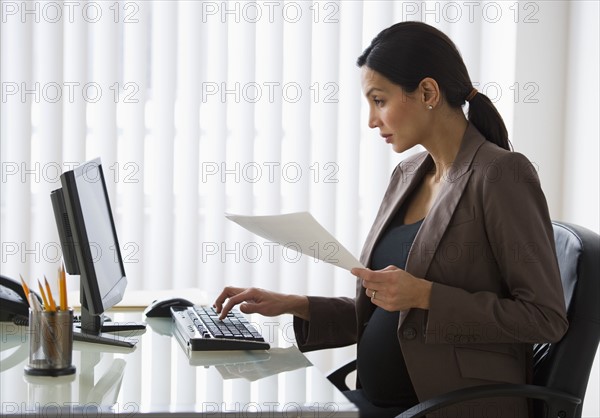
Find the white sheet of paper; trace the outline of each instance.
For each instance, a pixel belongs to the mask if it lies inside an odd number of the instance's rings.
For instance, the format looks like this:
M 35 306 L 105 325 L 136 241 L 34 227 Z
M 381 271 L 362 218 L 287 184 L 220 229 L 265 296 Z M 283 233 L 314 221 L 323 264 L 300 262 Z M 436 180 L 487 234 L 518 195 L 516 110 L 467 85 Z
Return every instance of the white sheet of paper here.
M 363 267 L 361 263 L 335 238 L 308 212 L 300 212 L 287 214 L 267 216 L 249 216 L 230 214 L 224 215 L 229 219 L 235 222 L 249 231 L 263 238 L 312 257 L 348 270 L 355 267 Z

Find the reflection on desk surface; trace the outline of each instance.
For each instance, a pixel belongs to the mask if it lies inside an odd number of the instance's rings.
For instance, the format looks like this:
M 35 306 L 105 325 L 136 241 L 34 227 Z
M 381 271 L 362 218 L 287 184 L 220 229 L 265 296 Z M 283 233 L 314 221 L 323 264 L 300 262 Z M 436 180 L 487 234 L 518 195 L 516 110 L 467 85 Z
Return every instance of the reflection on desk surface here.
M 113 359 L 109 368 L 103 373 L 97 382 L 95 378 L 95 367 L 101 358 L 99 353 L 82 353 L 81 362 L 81 370 L 79 382 L 79 404 L 114 405 L 117 401 L 123 378 L 126 365 L 126 361 L 119 358 Z
M 224 379 L 242 378 L 247 380 L 253 381 L 284 372 L 312 366 L 309 360 L 294 347 L 282 348 L 275 347 L 268 350 L 207 351 L 190 351 L 183 347 L 181 342 L 176 338 L 183 353 L 186 353 L 191 366 L 202 366 L 206 367 L 215 366 Z M 172 320 L 163 318 L 147 318 L 147 322 L 151 329 L 161 335 L 172 336 Z
M 214 366 L 219 372 L 224 380 L 241 378 L 250 381 L 254 381 L 281 373 L 295 370 L 312 366 L 312 364 L 296 347 L 280 348 L 272 348 L 268 351 L 219 351 L 191 352 L 188 357 L 190 365 L 207 367 Z
M 28 328 L 0 322 L 0 383 L 1 415 L 66 416 L 102 416 L 120 412 L 132 415 L 151 413 L 155 416 L 174 412 L 180 416 L 203 414 L 209 416 L 308 416 L 312 417 L 357 416 L 356 408 L 313 366 L 295 346 L 274 347 L 267 351 L 194 352 L 189 357 L 170 334 L 170 320 L 154 322 L 147 332 L 142 335 L 135 350 L 126 350 L 95 344 L 74 342 L 73 362 L 77 369 L 75 375 L 58 377 L 25 378 L 24 367 L 28 360 Z M 119 320 L 127 319 L 130 313 L 123 313 Z
M 91 405 L 112 406 L 116 404 L 120 391 L 126 365 L 125 359 L 111 359 L 109 367 L 99 373 L 100 378 L 96 379 L 94 362 L 97 353 L 82 353 L 81 371 L 77 380 L 77 396 L 73 398 L 73 384 L 76 380 L 75 375 L 59 379 L 49 379 L 45 377 L 23 375 L 28 387 L 28 402 L 32 405 L 42 405 L 65 399 L 70 396 L 71 403 L 75 405 Z M 97 356 L 98 361 L 101 356 Z

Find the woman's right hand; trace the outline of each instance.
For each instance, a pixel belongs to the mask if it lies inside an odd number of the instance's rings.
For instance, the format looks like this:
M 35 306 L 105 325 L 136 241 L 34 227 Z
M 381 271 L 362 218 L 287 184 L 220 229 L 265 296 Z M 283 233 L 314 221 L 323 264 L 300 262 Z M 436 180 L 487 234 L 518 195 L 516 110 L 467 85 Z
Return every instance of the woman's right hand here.
M 248 314 L 253 313 L 258 313 L 265 316 L 276 316 L 287 313 L 295 315 L 305 320 L 309 320 L 308 298 L 305 296 L 282 294 L 258 288 L 249 288 L 225 287 L 214 303 L 217 312 L 220 313 L 220 319 L 223 319 L 234 306 L 241 304 L 239 308 L 241 312 Z

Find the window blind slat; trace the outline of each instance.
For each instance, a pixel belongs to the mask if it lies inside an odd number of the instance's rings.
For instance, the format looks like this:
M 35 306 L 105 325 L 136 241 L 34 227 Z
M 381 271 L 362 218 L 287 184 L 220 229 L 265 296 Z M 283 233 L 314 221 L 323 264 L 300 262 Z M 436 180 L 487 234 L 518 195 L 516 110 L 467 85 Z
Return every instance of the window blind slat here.
M 173 141 L 175 136 L 174 121 L 175 90 L 177 86 L 176 80 L 177 22 L 177 3 L 162 1 L 152 2 L 152 42 L 151 46 L 152 90 L 153 105 L 157 116 L 154 121 L 154 129 L 152 141 L 153 156 L 146 166 L 152 177 L 151 194 L 151 208 L 149 238 L 149 247 L 144 283 L 150 288 L 171 288 L 173 281 L 173 238 L 174 215 L 173 204 L 174 150 Z
M 86 102 L 83 92 L 88 81 L 88 60 L 81 57 L 87 57 L 88 51 L 88 36 L 89 28 L 83 18 L 64 20 L 63 54 L 64 58 L 64 81 L 73 86 L 73 96 L 63 99 L 63 140 L 62 155 L 65 163 L 81 163 L 86 160 L 87 121 L 86 114 Z
M 89 149 L 86 149 L 86 159 L 101 157 L 107 179 L 106 184 L 111 202 L 116 202 L 116 183 L 115 178 L 111 178 L 111 166 L 113 171 L 117 160 L 117 140 L 116 103 L 118 99 L 120 81 L 118 77 L 118 53 L 119 49 L 118 24 L 113 17 L 114 9 L 114 3 L 94 3 L 103 16 L 111 16 L 111 18 L 100 19 L 90 26 L 92 34 L 92 43 L 91 47 L 92 59 L 92 83 L 86 91 L 90 103 L 89 108 L 92 114 L 92 139 Z
M 23 23 L 18 19 L 7 19 L 1 26 L 1 40 L 2 82 L 10 83 L 16 93 L 6 97 L 6 102 L 2 106 L 3 113 L 2 130 L 3 154 L 1 158 L 3 169 L 2 193 L 3 197 L 1 238 L 3 247 L 2 251 L 7 261 L 2 263 L 2 273 L 16 278 L 20 273 L 26 278 L 30 277 L 32 266 L 35 262 L 34 256 L 25 257 L 24 249 L 31 249 L 31 243 L 31 175 L 25 175 L 24 169 L 31 170 L 31 104 L 33 100 L 31 95 L 23 95 L 22 88 L 32 89 L 32 64 L 33 28 L 30 19 Z
M 224 215 L 226 208 L 226 194 L 223 179 L 226 157 L 226 142 L 229 136 L 227 121 L 227 107 L 221 96 L 221 88 L 227 81 L 228 51 L 228 21 L 223 22 L 217 18 L 207 19 L 206 26 L 207 32 L 211 34 L 211 41 L 207 43 L 203 58 L 206 64 L 206 77 L 202 86 L 201 124 L 204 128 L 201 139 L 201 188 L 203 207 L 205 211 L 205 216 L 202 228 L 203 238 L 201 245 L 202 272 L 197 285 L 206 290 L 209 295 L 217 295 L 227 281 L 225 277 L 225 265 L 221 260 L 224 255 L 226 225 L 224 219 Z M 213 94 L 215 88 L 217 92 Z
M 311 110 L 309 88 L 310 84 L 312 32 L 311 20 L 304 18 L 292 24 L 284 24 L 283 35 L 286 40 L 286 47 L 283 52 L 282 109 L 282 115 L 284 134 L 282 148 L 281 172 L 282 178 L 282 213 L 308 210 L 310 206 L 310 190 L 308 168 L 310 164 L 311 134 L 310 124 Z M 278 247 L 277 256 L 283 259 L 280 276 L 286 279 L 279 287 L 290 293 L 307 293 L 308 261 L 305 256 L 296 255 L 295 251 Z M 306 3 L 294 3 L 303 16 L 310 16 Z
M 366 125 L 366 120 L 361 119 L 360 105 L 363 100 L 360 84 L 360 70 L 355 66 L 356 59 L 362 51 L 361 32 L 356 30 L 362 23 L 362 5 L 357 2 L 341 2 L 340 7 L 340 44 L 340 51 L 338 119 L 339 132 L 338 137 L 339 145 L 337 151 L 337 166 L 338 170 L 334 180 L 338 180 L 336 198 L 338 203 L 335 229 L 338 240 L 347 247 L 349 251 L 358 257 L 362 245 L 358 227 L 349 229 L 348 225 L 358 226 L 360 222 L 360 215 L 358 210 L 347 210 L 348 205 L 353 205 L 358 208 L 360 200 L 360 196 L 358 192 L 360 159 L 356 150 L 359 149 L 361 127 Z M 336 269 L 336 294 L 354 295 L 354 283 L 348 276 L 347 272 Z
M 274 88 L 282 85 L 283 77 L 284 25 L 282 19 L 276 19 L 272 22 L 263 19 L 257 23 L 256 44 L 262 46 L 256 49 L 256 80 L 261 88 L 262 95 L 256 106 L 256 127 L 258 135 L 255 150 L 256 160 L 264 163 L 266 181 L 258 182 L 255 188 L 256 195 L 255 208 L 257 214 L 278 213 L 281 205 L 281 194 L 282 180 L 280 162 L 281 164 L 283 131 L 282 107 L 283 99 L 279 89 Z M 273 167 L 273 174 L 272 178 L 267 177 L 268 167 Z M 271 96 L 269 86 L 273 86 L 273 93 Z
M 229 44 L 237 46 L 228 50 L 228 81 L 226 85 L 226 95 L 228 131 L 232 135 L 228 138 L 226 167 L 228 172 L 225 185 L 228 200 L 226 206 L 228 212 L 250 214 L 254 205 L 254 184 L 259 181 L 263 170 L 254 155 L 254 142 L 256 138 L 254 102 L 258 96 L 258 89 L 255 83 L 256 71 L 256 26 L 243 17 L 238 24 L 228 26 Z M 248 268 L 258 255 L 259 242 L 252 234 L 236 225 L 227 223 L 227 252 L 232 251 L 233 255 L 225 255 L 225 276 L 235 278 L 236 285 L 245 287 L 253 285 L 253 269 Z
M 175 241 L 180 249 L 174 253 L 174 272 L 173 285 L 178 288 L 194 287 L 198 285 L 199 225 L 200 202 L 199 197 L 199 179 L 200 101 L 201 82 L 204 78 L 203 59 L 201 45 L 206 35 L 197 21 L 202 9 L 201 2 L 182 2 L 179 8 L 179 37 L 178 41 L 180 52 L 178 56 L 178 106 L 177 119 L 179 123 L 177 138 L 176 163 L 174 168 L 176 172 L 175 190 Z
M 119 151 L 119 167 L 123 180 L 120 194 L 121 210 L 119 236 L 123 253 L 128 282 L 131 289 L 141 289 L 147 286 L 144 280 L 144 261 L 149 253 L 144 243 L 146 221 L 149 217 L 145 210 L 145 197 L 144 188 L 146 176 L 150 174 L 145 168 L 146 128 L 145 112 L 148 98 L 147 93 L 148 83 L 147 70 L 150 18 L 150 6 L 146 1 L 135 2 L 137 12 L 136 16 L 137 22 L 123 25 L 123 78 L 124 96 L 119 108 L 123 110 L 124 117 L 122 119 L 123 132 L 119 140 L 123 144 Z
M 263 95 L 256 108 L 256 124 L 257 134 L 255 150 L 256 161 L 262 163 L 263 179 L 255 185 L 255 202 L 254 212 L 258 215 L 277 214 L 282 211 L 282 179 L 281 172 L 282 158 L 283 120 L 282 105 L 283 99 L 280 90 L 275 90 L 273 95 L 269 97 L 269 86 L 281 85 L 283 81 L 284 24 L 282 19 L 275 19 L 271 22 L 264 20 L 257 22 L 256 43 L 262 47 L 256 49 L 256 76 Z M 268 247 L 261 246 L 262 253 L 260 260 L 255 266 L 254 284 L 264 288 L 279 290 L 281 281 L 280 268 L 282 260 L 279 246 L 271 259 L 267 253 Z M 269 172 L 271 168 L 273 175 Z
M 56 229 L 50 198 L 50 192 L 54 189 L 60 187 L 59 176 L 61 172 L 62 152 L 62 126 L 63 114 L 62 105 L 66 98 L 63 92 L 63 46 L 62 42 L 63 30 L 62 25 L 52 22 L 47 19 L 40 19 L 39 23 L 34 26 L 34 62 L 39 63 L 34 74 L 34 84 L 39 87 L 39 100 L 36 104 L 39 123 L 35 132 L 36 146 L 32 155 L 32 161 L 34 169 L 39 171 L 39 179 L 31 183 L 31 190 L 34 196 L 33 205 L 33 223 L 31 244 L 40 247 L 40 258 L 32 267 L 33 276 L 38 277 L 45 275 L 52 277 L 49 273 L 55 271 L 59 264 L 60 254 L 58 243 L 58 233 Z M 50 280 L 52 289 L 56 287 L 54 281 Z M 52 252 L 41 250 L 53 248 Z
M 311 19 L 304 18 L 292 24 L 284 25 L 284 37 L 287 41 L 287 46 L 284 50 L 283 59 L 283 76 L 281 92 L 283 99 L 284 147 L 283 163 L 287 165 L 282 174 L 285 180 L 284 186 L 287 199 L 283 202 L 284 211 L 308 210 L 310 204 L 308 167 L 310 163 L 311 137 L 311 114 L 310 91 L 312 59 L 311 55 L 312 37 Z M 293 3 L 303 16 L 310 16 L 309 5 L 305 3 Z

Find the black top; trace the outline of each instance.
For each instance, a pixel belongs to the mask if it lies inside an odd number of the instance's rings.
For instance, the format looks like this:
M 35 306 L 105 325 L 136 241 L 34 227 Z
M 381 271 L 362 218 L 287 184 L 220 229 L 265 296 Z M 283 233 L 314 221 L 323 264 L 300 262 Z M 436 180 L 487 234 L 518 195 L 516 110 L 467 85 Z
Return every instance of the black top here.
M 409 407 L 418 403 L 418 399 L 415 392 L 407 370 L 397 335 L 397 330 L 399 319 L 399 312 L 389 312 L 377 306 L 371 317 L 365 330 L 358 347 L 357 364 L 357 371 L 364 393 L 373 404 L 381 406 L 401 405 Z M 370 269 L 377 270 L 393 265 L 404 270 L 410 249 L 423 220 L 407 225 L 403 224 L 404 210 L 399 210 L 374 248 Z

